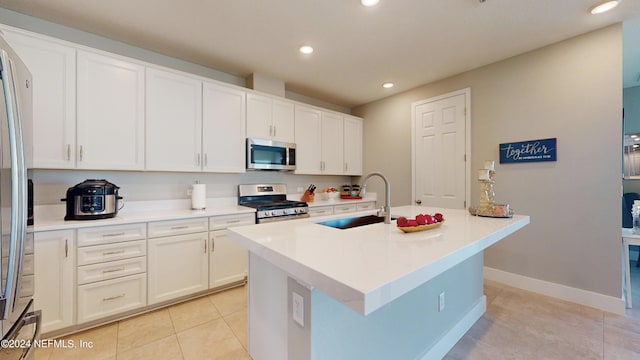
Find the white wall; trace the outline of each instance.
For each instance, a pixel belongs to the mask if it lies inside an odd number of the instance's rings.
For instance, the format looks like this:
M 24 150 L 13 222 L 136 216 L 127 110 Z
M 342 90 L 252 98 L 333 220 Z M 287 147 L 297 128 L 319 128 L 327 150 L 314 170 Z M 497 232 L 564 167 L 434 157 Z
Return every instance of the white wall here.
M 408 91 L 404 93 L 353 109 L 352 114 L 364 117 L 364 173 L 378 170 L 390 176 L 392 187 L 392 204 L 397 205 L 411 203 L 411 103 L 467 87 L 471 87 L 471 146 L 470 155 L 472 174 L 487 159 L 499 160 L 498 145 L 502 143 L 556 137 L 558 162 L 496 165 L 496 201 L 510 203 L 517 213 L 531 215 L 531 224 L 488 250 L 485 256 L 485 266 L 526 276 L 619 298 L 621 294 L 621 256 L 620 251 L 621 191 L 622 28 L 619 24 Z M 478 187 L 474 182 L 471 197 L 473 205 L 478 204 Z M 372 183 L 372 190 L 382 192 L 380 185 Z

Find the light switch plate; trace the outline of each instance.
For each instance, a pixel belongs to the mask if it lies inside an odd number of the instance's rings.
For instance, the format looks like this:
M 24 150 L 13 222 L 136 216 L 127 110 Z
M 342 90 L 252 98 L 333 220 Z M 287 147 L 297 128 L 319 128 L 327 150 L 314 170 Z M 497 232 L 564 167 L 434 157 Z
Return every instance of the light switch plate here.
M 292 292 L 292 306 L 293 304 L 292 314 L 293 320 L 301 326 L 304 327 L 304 298 L 299 294 L 295 292 Z

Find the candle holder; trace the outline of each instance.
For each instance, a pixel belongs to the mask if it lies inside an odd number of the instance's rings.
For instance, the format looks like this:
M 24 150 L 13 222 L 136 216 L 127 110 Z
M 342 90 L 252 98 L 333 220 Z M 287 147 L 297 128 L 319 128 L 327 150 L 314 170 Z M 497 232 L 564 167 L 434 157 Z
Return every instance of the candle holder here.
M 485 168 L 478 171 L 478 180 L 480 188 L 480 204 L 476 207 L 469 207 L 469 212 L 474 215 L 492 217 L 513 217 L 513 212 L 508 204 L 495 204 L 495 195 L 494 186 L 495 182 L 494 177 L 495 176 L 494 161 L 485 161 L 484 164 Z

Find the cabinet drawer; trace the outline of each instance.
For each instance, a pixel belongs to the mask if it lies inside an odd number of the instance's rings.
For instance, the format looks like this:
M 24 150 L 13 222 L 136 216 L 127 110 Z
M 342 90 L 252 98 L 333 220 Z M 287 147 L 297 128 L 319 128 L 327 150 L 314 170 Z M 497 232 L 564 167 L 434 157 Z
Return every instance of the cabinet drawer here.
M 146 305 L 146 274 L 139 274 L 121 278 L 97 282 L 92 284 L 82 285 L 78 287 L 77 316 L 78 323 L 82 323 L 142 307 Z
M 357 210 L 359 211 L 366 210 L 370 210 L 375 209 L 375 202 L 367 202 L 365 203 L 360 203 L 356 204 Z
M 77 277 L 79 285 L 131 275 L 142 273 L 146 272 L 146 257 L 142 255 L 142 257 L 120 260 L 97 264 L 82 266 L 78 267 Z
M 145 223 L 139 223 L 137 224 L 133 224 L 97 227 L 79 229 L 77 235 L 78 236 L 77 243 L 78 247 L 107 244 L 133 240 L 146 239 L 146 228 Z
M 323 206 L 319 207 L 310 207 L 308 208 L 308 212 L 311 217 L 318 216 L 322 216 L 331 215 L 334 213 L 333 206 Z
M 204 232 L 208 231 L 208 218 L 196 218 L 194 219 L 186 219 L 166 221 L 154 222 L 148 223 L 148 238 L 186 234 L 200 232 Z
M 222 230 L 232 226 L 236 226 L 247 225 L 255 224 L 255 213 L 249 213 L 247 214 L 241 214 L 227 215 L 211 217 L 209 219 L 209 226 L 210 230 Z
M 343 213 L 354 212 L 357 210 L 356 205 L 357 204 L 350 204 L 346 205 L 336 205 L 334 208 L 334 213 L 337 214 Z
M 138 240 L 128 242 L 79 248 L 77 251 L 77 262 L 78 266 L 100 263 L 108 261 L 137 257 L 146 255 L 146 240 Z

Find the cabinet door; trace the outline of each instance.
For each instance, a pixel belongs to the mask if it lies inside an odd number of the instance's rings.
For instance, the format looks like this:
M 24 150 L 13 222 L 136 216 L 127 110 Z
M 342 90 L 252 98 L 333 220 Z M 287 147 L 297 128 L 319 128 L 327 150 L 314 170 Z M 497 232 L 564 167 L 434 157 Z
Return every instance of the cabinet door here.
M 273 139 L 276 140 L 286 142 L 295 142 L 294 125 L 294 104 L 291 102 L 274 98 L 272 101 L 272 115 Z
M 316 109 L 308 107 L 295 105 L 295 129 L 296 151 L 296 174 L 321 174 L 321 162 L 322 128 L 321 124 L 322 118 L 322 112 Z
M 246 131 L 247 137 L 266 139 L 270 139 L 273 133 L 272 116 L 272 101 L 270 97 L 247 92 L 247 98 Z
M 362 175 L 363 161 L 362 156 L 363 152 L 362 148 L 363 144 L 363 124 L 362 119 L 345 116 L 344 119 L 344 173 L 347 175 Z
M 148 266 L 147 278 L 148 282 L 148 304 L 151 305 L 208 289 L 208 260 L 209 256 L 208 247 L 208 233 L 198 233 L 160 238 L 148 239 L 148 254 L 147 258 Z
M 77 168 L 109 170 L 142 170 L 144 166 L 144 67 L 118 58 L 78 50 L 77 59 L 77 144 Z
M 202 160 L 202 81 L 172 72 L 148 68 L 146 74 L 146 169 L 160 171 L 200 171 Z
M 74 261 L 75 247 L 74 230 L 59 230 L 61 231 L 38 232 L 34 234 L 35 278 L 34 308 L 42 310 L 42 332 L 47 332 L 74 325 L 75 272 Z
M 54 168 L 58 169 L 73 168 L 75 164 L 75 131 L 76 115 L 75 110 L 76 82 L 75 70 L 76 66 L 75 49 L 52 41 L 42 39 L 26 34 L 5 30 L 5 38 L 26 64 L 33 77 L 33 120 L 38 125 L 33 127 L 33 168 Z
M 203 148 L 204 158 L 203 171 L 216 172 L 241 173 L 245 171 L 245 91 L 222 85 L 205 82 L 203 86 Z
M 210 262 L 209 287 L 214 288 L 244 280 L 247 274 L 248 266 L 248 254 L 246 249 L 229 238 L 225 230 L 210 232 Z
M 343 149 L 344 145 L 343 140 L 343 119 L 342 115 L 331 113 L 323 112 L 322 119 L 322 166 L 323 174 L 332 174 L 336 175 L 344 173 Z

